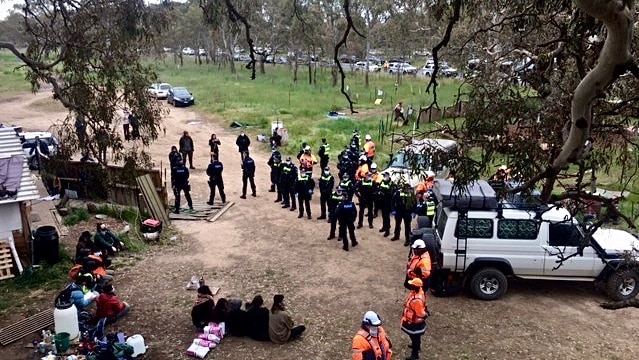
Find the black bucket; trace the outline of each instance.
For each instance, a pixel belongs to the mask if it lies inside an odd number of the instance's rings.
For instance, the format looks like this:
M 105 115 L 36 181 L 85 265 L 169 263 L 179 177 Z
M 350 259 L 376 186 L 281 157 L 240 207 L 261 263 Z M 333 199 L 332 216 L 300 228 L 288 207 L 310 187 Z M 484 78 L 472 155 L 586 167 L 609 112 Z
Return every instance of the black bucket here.
M 60 261 L 59 254 L 59 236 L 55 227 L 53 226 L 41 226 L 36 230 L 33 242 L 33 250 L 34 264 L 39 264 L 44 261 L 50 265 L 56 264 Z

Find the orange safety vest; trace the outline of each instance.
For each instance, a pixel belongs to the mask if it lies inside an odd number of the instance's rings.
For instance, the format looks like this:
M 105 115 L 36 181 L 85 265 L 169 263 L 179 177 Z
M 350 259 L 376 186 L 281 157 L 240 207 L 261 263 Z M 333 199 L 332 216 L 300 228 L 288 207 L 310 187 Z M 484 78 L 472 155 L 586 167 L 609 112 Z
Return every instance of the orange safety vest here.
M 364 151 L 369 158 L 374 157 L 376 149 L 375 147 L 375 143 L 372 141 L 367 141 L 364 145 Z
M 352 350 L 352 360 L 362 360 L 364 351 L 373 350 L 376 360 L 391 360 L 392 354 L 391 345 L 389 340 L 383 327 L 379 326 L 378 329 L 378 336 L 376 337 L 371 336 L 366 330 L 360 328 L 359 330 L 353 339 Z
M 415 273 L 415 269 L 420 268 L 422 272 L 420 279 L 425 279 L 429 277 L 432 268 L 429 254 L 426 250 L 426 252 L 420 256 L 416 255 L 412 256 L 407 265 L 407 274 L 410 279 L 418 277 Z
M 376 183 L 381 183 L 383 180 L 383 176 L 376 172 L 371 175 L 372 180 Z
M 357 179 L 355 180 L 360 180 L 366 178 L 366 174 L 370 171 L 369 170 L 368 164 L 364 164 L 359 166 L 356 172 L 355 178 Z
M 434 181 L 432 180 L 425 180 L 421 182 L 420 182 L 415 189 L 415 193 L 420 197 L 426 192 L 431 190 L 432 189 L 434 185 Z
M 426 307 L 426 296 L 421 288 L 420 288 L 418 292 L 412 291 L 407 299 L 404 309 L 402 319 L 402 323 L 415 324 L 420 324 L 424 323 L 427 316 Z
M 317 162 L 316 158 L 311 154 L 303 154 L 300 158 L 300 166 L 305 169 L 312 169 L 314 164 L 318 163 Z

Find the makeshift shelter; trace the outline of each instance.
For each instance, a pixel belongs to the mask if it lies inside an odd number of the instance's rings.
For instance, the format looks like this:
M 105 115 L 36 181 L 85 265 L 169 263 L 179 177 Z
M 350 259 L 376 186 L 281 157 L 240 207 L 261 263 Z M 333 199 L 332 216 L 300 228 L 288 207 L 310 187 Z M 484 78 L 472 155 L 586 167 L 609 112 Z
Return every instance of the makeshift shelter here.
M 14 128 L 4 128 L 0 129 L 0 220 L 0 242 L 6 241 L 11 247 L 14 258 L 18 255 L 22 263 L 30 263 L 30 253 L 29 241 L 31 230 L 29 219 L 31 208 L 31 200 L 39 199 L 39 192 L 27 164 L 27 160 L 20 140 Z M 17 266 L 20 272 L 22 268 L 18 261 Z

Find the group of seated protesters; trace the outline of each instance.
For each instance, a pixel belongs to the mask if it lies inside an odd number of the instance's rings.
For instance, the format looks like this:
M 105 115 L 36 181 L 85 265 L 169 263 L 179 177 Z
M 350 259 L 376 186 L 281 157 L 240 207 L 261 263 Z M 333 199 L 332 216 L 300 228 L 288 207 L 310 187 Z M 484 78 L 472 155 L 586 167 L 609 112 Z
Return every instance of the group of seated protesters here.
M 68 293 L 79 314 L 79 322 L 94 323 L 105 317 L 107 323 L 112 323 L 129 313 L 130 306 L 118 298 L 113 282 L 114 271 L 110 269 L 111 261 L 108 257 L 125 249 L 123 241 L 107 228 L 105 224 L 98 223 L 95 236 L 92 236 L 90 232 L 86 231 L 82 233 L 76 245 L 75 264 L 69 274 L 73 282 L 65 288 L 61 294 Z M 94 316 L 88 310 L 89 306 L 95 302 L 96 307 Z
M 272 341 L 278 344 L 282 344 L 299 337 L 306 329 L 304 325 L 295 326 L 291 313 L 287 310 L 283 295 L 274 295 L 273 304 L 270 311 L 264 306 L 262 295 L 255 296 L 252 301 L 245 304 L 245 309 L 242 309 L 242 301 L 235 299 L 228 300 L 222 297 L 215 303 L 210 287 L 203 285 L 198 288 L 196 300 L 191 312 L 192 322 L 199 332 L 210 322 L 218 323 L 225 322 L 227 334 L 240 337 L 247 336 L 257 341 Z

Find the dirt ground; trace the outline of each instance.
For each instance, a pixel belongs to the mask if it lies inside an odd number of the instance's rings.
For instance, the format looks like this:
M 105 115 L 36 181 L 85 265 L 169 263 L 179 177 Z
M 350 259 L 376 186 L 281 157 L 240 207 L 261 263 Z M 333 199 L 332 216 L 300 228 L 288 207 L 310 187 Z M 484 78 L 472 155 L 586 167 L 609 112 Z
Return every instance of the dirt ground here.
M 359 246 L 346 253 L 336 241 L 327 241 L 328 225 L 316 219 L 319 207 L 317 195 L 313 201 L 313 219 L 298 219 L 296 214 L 274 203 L 275 196 L 267 191 L 269 187 L 266 146 L 258 145 L 253 133 L 251 151 L 257 165 L 257 198 L 241 199 L 240 157 L 234 144 L 238 132 L 222 128 L 218 118 L 188 109 L 172 109 L 165 120 L 166 134 L 149 148 L 157 165 L 166 163 L 170 145 L 177 144 L 182 131 L 189 130 L 195 142 L 195 169 L 191 173 L 192 197 L 197 201 L 207 201 L 205 168 L 208 163 L 208 137 L 215 132 L 221 140 L 221 161 L 225 164 L 224 176 L 228 200 L 236 204 L 215 223 L 180 221 L 172 223 L 181 235 L 174 245 L 152 247 L 133 265 L 120 266 L 116 275 L 116 286 L 121 298 L 132 305 L 132 313 L 114 326 L 130 334 L 141 333 L 150 347 L 146 359 L 183 359 L 185 351 L 196 334 L 190 322 L 190 312 L 195 293 L 184 291 L 184 285 L 192 275 L 203 275 L 209 285 L 221 287 L 220 296 L 250 300 L 255 294 L 262 294 L 269 307 L 274 293 L 284 293 L 297 322 L 305 324 L 308 330 L 303 339 L 282 346 L 239 338 L 228 338 L 207 357 L 213 359 L 349 359 L 352 336 L 356 332 L 364 312 L 370 309 L 378 312 L 393 343 L 394 358 L 407 357 L 409 338 L 398 329 L 404 301 L 408 293 L 402 286 L 407 252 L 401 241 L 392 243 L 378 233 L 380 219 L 376 219 L 376 229 L 363 228 L 357 231 Z M 603 310 L 598 305 L 607 299 L 584 283 L 512 281 L 507 297 L 499 301 L 482 302 L 463 295 L 447 298 L 428 297 L 428 303 L 433 316 L 428 320 L 429 329 L 423 340 L 422 359 L 635 359 L 639 357 L 639 312 L 635 309 Z M 66 115 L 59 107 L 49 104 L 48 93 L 12 95 L 0 100 L 3 111 L 2 123 L 20 125 L 27 129 L 42 130 Z M 30 359 L 23 346 L 32 339 L 28 337 L 0 350 L 3 359 Z M 34 295 L 33 309 L 49 306 L 51 300 Z M 14 314 L 0 321 L 1 326 L 7 325 Z

